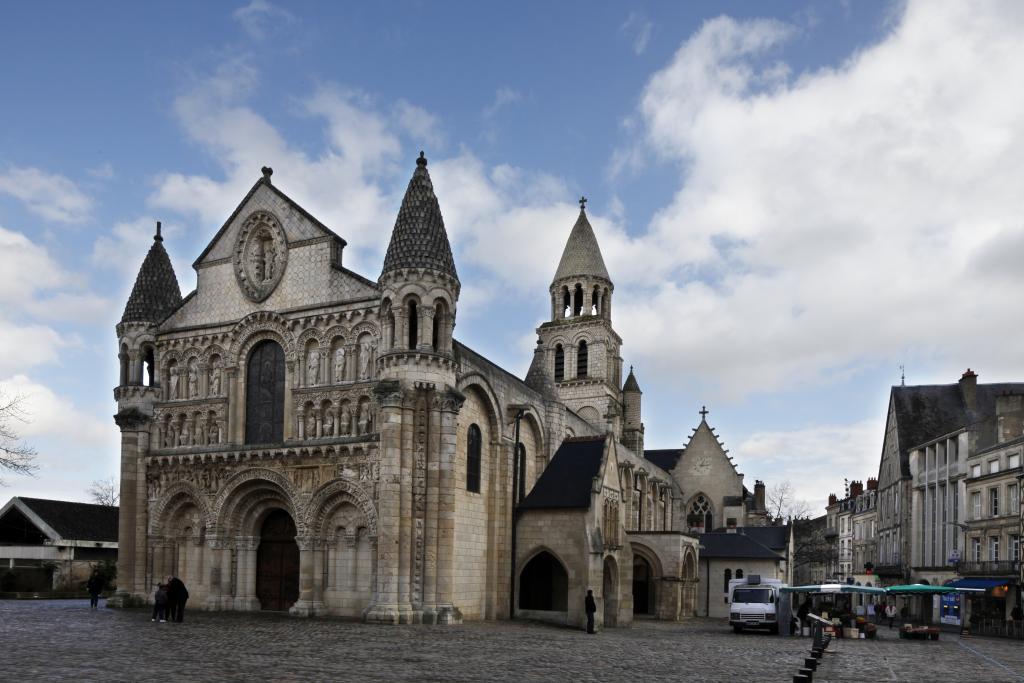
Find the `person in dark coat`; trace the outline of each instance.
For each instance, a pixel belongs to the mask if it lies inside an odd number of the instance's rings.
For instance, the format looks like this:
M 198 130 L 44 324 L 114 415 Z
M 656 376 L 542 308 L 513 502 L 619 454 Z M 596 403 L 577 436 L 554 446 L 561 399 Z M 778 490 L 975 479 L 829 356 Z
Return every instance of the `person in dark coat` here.
M 189 596 L 188 592 L 184 583 L 178 577 L 174 576 L 169 579 L 167 587 L 168 589 L 169 620 L 180 623 L 183 619 L 185 604 Z
M 97 571 L 94 571 L 91 576 L 86 585 L 87 590 L 90 596 L 90 608 L 95 610 L 98 606 L 98 599 L 104 587 L 104 581 Z
M 592 590 L 588 590 L 585 600 L 585 609 L 587 617 L 587 633 L 592 634 L 596 633 L 595 626 L 595 614 L 597 610 L 596 602 Z
M 157 588 L 154 595 L 153 611 L 151 621 L 155 622 L 166 623 L 166 610 L 168 602 L 168 595 L 166 585 L 161 583 Z
M 808 617 L 811 607 L 810 598 L 805 598 L 798 609 L 797 613 L 797 617 L 802 627 L 808 626 Z

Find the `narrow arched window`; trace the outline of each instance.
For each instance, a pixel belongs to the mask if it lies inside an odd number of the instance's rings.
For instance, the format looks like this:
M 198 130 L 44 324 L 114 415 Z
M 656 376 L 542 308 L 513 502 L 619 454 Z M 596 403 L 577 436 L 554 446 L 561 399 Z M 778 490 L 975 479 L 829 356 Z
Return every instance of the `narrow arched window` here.
M 468 429 L 467 440 L 466 487 L 467 491 L 478 493 L 480 492 L 481 473 L 481 454 L 482 440 L 480 428 L 475 424 L 471 424 Z
M 435 314 L 433 318 L 432 343 L 432 347 L 435 352 L 439 352 L 441 350 L 439 345 L 440 343 L 440 329 L 442 316 L 443 314 L 439 307 L 435 310 Z
M 729 588 L 729 583 L 732 578 L 732 573 L 731 569 L 725 569 L 724 571 L 723 592 L 728 596 Z
M 154 386 L 155 382 L 155 363 L 154 350 L 152 346 L 145 346 L 143 353 L 143 362 L 144 370 L 143 377 L 139 379 L 146 386 Z
M 742 569 L 737 569 L 735 574 L 735 578 L 737 579 L 741 579 L 744 577 L 744 573 Z
M 250 444 L 277 443 L 283 441 L 284 397 L 285 393 L 285 356 L 282 347 L 273 340 L 264 340 L 255 345 L 249 354 L 246 377 L 246 400 L 245 443 Z
M 563 300 L 562 311 L 564 318 L 570 317 L 572 308 L 571 296 L 568 287 L 564 286 L 562 288 L 562 296 Z
M 599 287 L 595 286 L 592 293 L 591 298 L 591 314 L 596 315 L 600 314 L 600 291 Z
M 409 301 L 408 306 L 408 350 L 415 350 L 418 345 L 418 308 L 415 301 Z
M 555 350 L 555 358 L 554 377 L 555 381 L 559 382 L 564 380 L 564 350 L 561 344 L 557 344 Z
M 584 302 L 584 293 L 581 285 L 577 283 L 574 290 L 573 315 L 577 316 L 581 315 Z
M 586 378 L 588 375 L 588 350 L 586 341 L 580 341 L 577 353 L 577 359 L 576 376 L 579 378 Z

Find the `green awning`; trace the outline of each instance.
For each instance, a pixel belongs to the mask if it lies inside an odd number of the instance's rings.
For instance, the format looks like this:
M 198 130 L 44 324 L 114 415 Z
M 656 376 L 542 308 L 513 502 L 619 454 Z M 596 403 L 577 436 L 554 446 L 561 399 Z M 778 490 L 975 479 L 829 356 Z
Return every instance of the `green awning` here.
M 976 589 L 960 588 L 949 586 L 940 586 L 920 584 L 909 584 L 886 587 L 885 592 L 889 594 L 898 595 L 931 595 L 952 593 L 959 592 L 984 592 L 984 589 Z

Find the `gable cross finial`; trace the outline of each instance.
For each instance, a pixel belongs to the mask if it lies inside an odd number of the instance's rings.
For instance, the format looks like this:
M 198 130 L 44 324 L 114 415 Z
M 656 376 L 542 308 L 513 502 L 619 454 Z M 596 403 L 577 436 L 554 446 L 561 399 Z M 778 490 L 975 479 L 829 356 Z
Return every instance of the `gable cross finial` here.
M 702 418 L 702 420 L 704 420 L 709 412 L 706 408 L 707 407 L 702 405 L 702 409 L 699 412 Z
M 588 200 L 585 196 L 581 196 L 579 200 L 579 203 L 581 210 L 585 210 L 585 206 Z

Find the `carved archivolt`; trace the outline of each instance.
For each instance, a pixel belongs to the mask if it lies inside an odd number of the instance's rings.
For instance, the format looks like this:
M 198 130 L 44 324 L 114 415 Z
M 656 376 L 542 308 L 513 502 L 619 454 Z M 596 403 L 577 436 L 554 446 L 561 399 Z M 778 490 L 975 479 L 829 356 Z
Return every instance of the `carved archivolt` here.
M 288 247 L 286 237 L 279 220 L 270 211 L 258 210 L 248 216 L 239 231 L 234 248 L 234 267 L 237 281 L 244 294 L 254 302 L 261 302 L 268 298 L 282 279 L 288 261 Z
M 258 311 L 247 316 L 237 323 L 231 334 L 232 342 L 227 361 L 228 365 L 236 366 L 240 361 L 245 359 L 250 349 L 257 343 L 265 339 L 273 339 L 282 345 L 287 360 L 293 363 L 296 357 L 296 344 L 294 336 L 288 329 L 286 320 L 278 314 L 270 311 Z
M 200 511 L 204 526 L 208 526 L 210 522 L 210 511 L 206 497 L 198 488 L 188 482 L 178 481 L 169 486 L 156 504 L 152 511 L 150 535 L 162 535 L 167 524 L 180 509 L 188 505 L 193 505 Z
M 266 468 L 254 468 L 241 471 L 227 480 L 217 496 L 211 510 L 212 518 L 216 520 L 216 528 L 220 534 L 231 530 L 232 512 L 246 501 L 247 495 L 261 495 L 258 491 L 248 494 L 243 490 L 250 482 L 261 482 L 278 491 L 287 503 L 301 532 L 304 519 L 303 508 L 299 501 L 299 497 L 292 483 L 283 473 Z
M 363 488 L 356 482 L 347 478 L 341 478 L 333 481 L 320 488 L 312 497 L 307 507 L 306 528 L 316 534 L 324 534 L 323 526 L 326 520 L 337 506 L 343 502 L 349 502 L 359 509 L 364 516 L 369 536 L 376 537 L 377 533 L 377 515 L 372 501 Z

